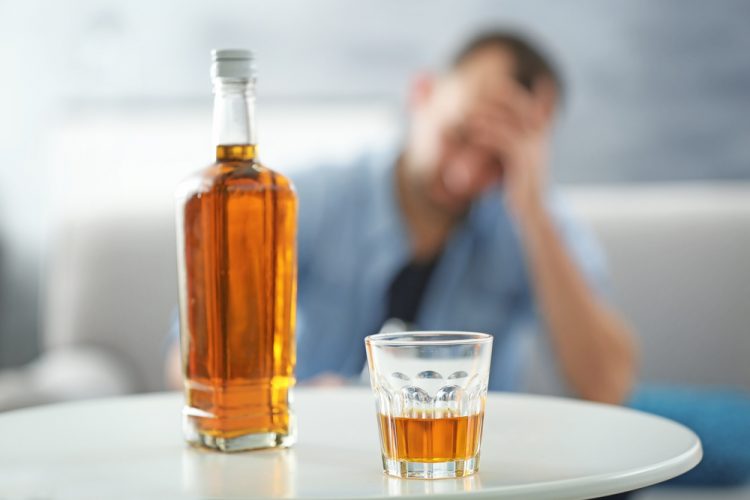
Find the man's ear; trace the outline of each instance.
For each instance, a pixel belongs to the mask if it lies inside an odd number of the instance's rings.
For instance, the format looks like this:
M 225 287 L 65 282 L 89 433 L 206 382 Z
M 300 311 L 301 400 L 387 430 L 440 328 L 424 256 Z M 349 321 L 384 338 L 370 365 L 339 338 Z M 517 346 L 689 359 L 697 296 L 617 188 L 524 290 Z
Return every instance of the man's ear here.
M 436 84 L 436 75 L 426 72 L 420 72 L 415 75 L 410 83 L 408 99 L 409 108 L 412 112 L 424 107 L 431 97 Z

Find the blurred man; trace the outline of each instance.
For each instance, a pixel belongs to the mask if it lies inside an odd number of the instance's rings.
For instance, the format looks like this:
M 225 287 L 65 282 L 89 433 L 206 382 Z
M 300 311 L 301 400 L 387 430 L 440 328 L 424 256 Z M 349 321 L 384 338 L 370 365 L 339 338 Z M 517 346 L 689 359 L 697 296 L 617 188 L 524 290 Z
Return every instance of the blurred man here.
M 531 323 L 540 325 L 548 333 L 558 365 L 569 388 L 582 398 L 613 403 L 624 401 L 635 378 L 636 354 L 632 333 L 605 301 L 603 258 L 589 235 L 565 214 L 547 183 L 548 151 L 552 122 L 562 94 L 561 80 L 549 62 L 531 45 L 519 37 L 498 32 L 481 35 L 466 46 L 443 75 L 418 75 L 410 89 L 408 130 L 399 149 L 366 157 L 352 165 L 311 170 L 294 179 L 299 195 L 299 252 L 298 379 L 312 383 L 335 383 L 360 374 L 366 361 L 363 339 L 394 319 L 412 329 L 482 331 L 495 335 L 490 389 L 517 389 L 521 370 L 519 338 Z

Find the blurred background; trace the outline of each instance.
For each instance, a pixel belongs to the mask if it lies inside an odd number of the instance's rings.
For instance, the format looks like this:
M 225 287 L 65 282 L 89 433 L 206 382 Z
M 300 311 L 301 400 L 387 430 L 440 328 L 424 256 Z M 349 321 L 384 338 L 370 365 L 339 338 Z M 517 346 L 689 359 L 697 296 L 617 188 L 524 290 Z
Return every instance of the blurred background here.
M 211 161 L 211 89 L 208 74 L 211 47 L 251 47 L 258 53 L 258 120 L 262 159 L 284 172 L 329 160 L 343 160 L 394 140 L 402 128 L 404 91 L 416 71 L 438 71 L 463 41 L 482 28 L 500 26 L 521 30 L 541 42 L 562 69 L 569 88 L 555 143 L 553 174 L 571 193 L 575 205 L 594 226 L 611 255 L 616 288 L 647 344 L 679 365 L 699 362 L 698 375 L 685 374 L 689 381 L 750 385 L 745 360 L 750 353 L 750 319 L 748 315 L 748 183 L 750 166 L 750 3 L 743 1 L 614 0 L 530 1 L 377 1 L 352 3 L 340 0 L 253 2 L 128 2 L 73 0 L 66 2 L 0 2 L 0 58 L 3 62 L 0 104 L 0 367 L 8 369 L 34 361 L 51 343 L 97 345 L 115 329 L 118 337 L 148 338 L 151 346 L 167 330 L 170 314 L 165 304 L 174 302 L 172 191 L 177 181 Z M 671 336 L 661 345 L 650 337 L 667 331 L 702 346 L 702 350 L 681 352 Z M 646 364 L 646 375 L 675 379 L 661 363 Z M 722 335 L 740 343 L 725 351 L 714 345 Z M 155 379 L 134 386 L 153 388 Z
M 172 192 L 178 180 L 212 161 L 211 126 L 210 48 L 247 47 L 256 50 L 259 71 L 258 118 L 261 158 L 280 171 L 311 167 L 322 161 L 342 160 L 393 141 L 402 129 L 404 92 L 416 70 L 438 71 L 464 40 L 482 28 L 504 26 L 521 30 L 540 42 L 563 70 L 569 91 L 556 136 L 553 173 L 581 216 L 593 226 L 609 254 L 616 300 L 639 332 L 644 351 L 643 381 L 750 389 L 750 87 L 750 2 L 739 0 L 571 0 L 564 2 L 504 0 L 252 1 L 0 1 L 0 410 L 62 399 L 162 389 L 161 360 L 176 294 Z M 529 387 L 547 391 L 542 369 L 529 364 Z
M 417 71 L 438 71 L 463 41 L 482 28 L 502 26 L 522 30 L 544 45 L 563 70 L 569 91 L 556 136 L 553 172 L 579 213 L 595 228 L 609 254 L 617 299 L 641 334 L 645 357 L 643 378 L 658 382 L 750 387 L 750 303 L 750 29 L 750 2 L 734 0 L 707 2 L 686 0 L 454 1 L 199 1 L 129 2 L 71 0 L 64 2 L 0 2 L 0 348 L 0 408 L 73 397 L 161 388 L 160 361 L 176 294 L 172 194 L 177 181 L 212 161 L 209 50 L 218 47 L 250 47 L 258 53 L 258 121 L 262 160 L 284 172 L 345 159 L 394 142 L 403 126 L 403 98 L 410 79 Z M 540 370 L 530 369 L 530 385 L 545 386 Z M 62 366 L 74 366 L 82 373 L 58 378 Z M 29 397 L 29 384 L 38 386 L 40 396 Z

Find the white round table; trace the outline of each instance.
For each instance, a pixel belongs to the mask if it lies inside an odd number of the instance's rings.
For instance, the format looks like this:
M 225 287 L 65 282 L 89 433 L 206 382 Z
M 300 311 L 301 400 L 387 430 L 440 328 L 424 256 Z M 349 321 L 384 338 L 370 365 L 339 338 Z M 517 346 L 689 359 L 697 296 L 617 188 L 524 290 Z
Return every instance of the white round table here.
M 564 399 L 494 393 L 488 397 L 479 473 L 469 478 L 440 480 L 403 480 L 385 476 L 382 471 L 373 399 L 368 389 L 296 389 L 295 406 L 299 422 L 299 442 L 293 449 L 224 454 L 190 448 L 183 443 L 180 430 L 182 397 L 175 392 L 60 404 L 0 414 L 0 498 L 239 498 L 276 497 L 295 498 L 355 498 L 418 497 L 429 494 L 443 494 L 442 498 L 586 498 L 626 491 L 657 483 L 688 471 L 700 461 L 702 454 L 699 438 L 687 428 L 666 419 L 618 407 Z

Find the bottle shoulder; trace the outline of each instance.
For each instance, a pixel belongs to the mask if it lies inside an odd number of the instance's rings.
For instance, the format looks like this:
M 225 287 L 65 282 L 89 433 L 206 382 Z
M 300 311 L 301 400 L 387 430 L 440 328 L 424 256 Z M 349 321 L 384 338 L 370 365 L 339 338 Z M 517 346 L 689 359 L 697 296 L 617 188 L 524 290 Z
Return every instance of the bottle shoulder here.
M 288 177 L 267 167 L 261 162 L 254 160 L 248 161 L 223 161 L 214 163 L 188 177 L 180 183 L 176 193 L 178 197 L 183 197 L 196 192 L 208 192 L 218 189 L 224 189 L 232 191 L 263 191 L 270 190 L 289 193 L 296 196 L 294 185 Z

